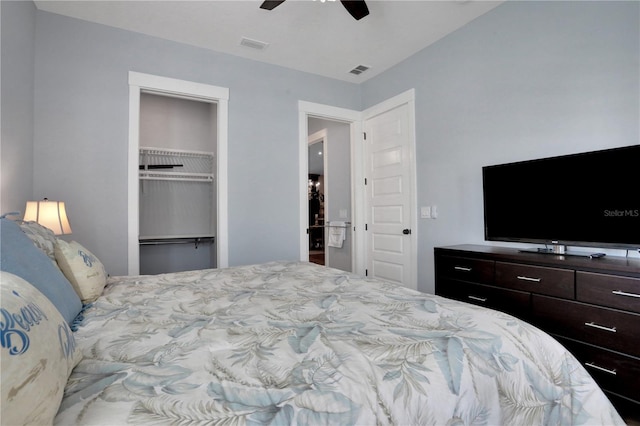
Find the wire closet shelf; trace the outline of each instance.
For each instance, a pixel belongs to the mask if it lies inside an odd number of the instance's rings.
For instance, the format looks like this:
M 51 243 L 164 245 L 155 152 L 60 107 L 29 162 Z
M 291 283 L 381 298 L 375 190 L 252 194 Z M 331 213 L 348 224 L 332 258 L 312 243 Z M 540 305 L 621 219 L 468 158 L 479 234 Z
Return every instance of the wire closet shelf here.
M 140 180 L 149 180 L 195 182 L 212 182 L 214 179 L 213 167 L 214 163 L 214 154 L 209 152 L 190 151 L 148 147 L 140 148 L 139 169 L 139 176 Z

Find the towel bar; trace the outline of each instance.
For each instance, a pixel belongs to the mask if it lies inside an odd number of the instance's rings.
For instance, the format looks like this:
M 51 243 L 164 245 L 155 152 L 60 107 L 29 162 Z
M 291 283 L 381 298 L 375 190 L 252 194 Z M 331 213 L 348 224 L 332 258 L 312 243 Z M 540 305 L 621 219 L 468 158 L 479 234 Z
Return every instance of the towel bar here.
M 345 226 L 337 225 L 331 225 L 330 223 L 325 225 L 319 225 L 322 227 L 328 228 L 332 227 L 341 228 L 348 228 L 351 224 L 351 222 L 344 222 L 345 224 Z

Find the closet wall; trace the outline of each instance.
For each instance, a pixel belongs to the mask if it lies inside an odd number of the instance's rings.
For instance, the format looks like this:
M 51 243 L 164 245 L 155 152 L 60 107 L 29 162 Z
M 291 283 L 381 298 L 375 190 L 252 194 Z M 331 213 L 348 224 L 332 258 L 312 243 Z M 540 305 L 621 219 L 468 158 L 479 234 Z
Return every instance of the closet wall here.
M 140 163 L 139 180 L 140 274 L 153 274 L 216 267 L 215 237 L 216 233 L 216 164 L 217 104 L 147 93 L 142 93 L 140 101 Z

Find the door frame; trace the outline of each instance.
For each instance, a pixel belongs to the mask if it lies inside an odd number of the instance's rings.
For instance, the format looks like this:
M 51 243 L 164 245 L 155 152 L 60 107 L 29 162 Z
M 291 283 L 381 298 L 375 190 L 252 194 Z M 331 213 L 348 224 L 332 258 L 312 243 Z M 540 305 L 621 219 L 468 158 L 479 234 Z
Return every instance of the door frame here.
M 128 169 L 128 275 L 138 275 L 140 263 L 139 244 L 139 190 L 138 169 L 139 155 L 140 99 L 141 93 L 147 93 L 204 102 L 217 103 L 217 145 L 216 150 L 217 172 L 216 178 L 217 194 L 216 258 L 218 268 L 228 267 L 228 185 L 227 170 L 228 148 L 228 111 L 229 89 L 205 84 L 130 71 L 128 76 L 129 90 L 129 134 Z
M 417 192 L 416 159 L 415 104 L 415 89 L 410 89 L 373 106 L 363 111 L 362 116 L 363 123 L 361 127 L 366 128 L 366 121 L 374 117 L 406 104 L 408 108 L 409 143 L 410 155 L 410 181 L 412 188 L 410 196 L 411 200 L 410 212 L 411 246 L 412 253 L 410 269 L 410 274 L 408 286 L 413 289 L 417 289 L 417 272 L 418 234 L 417 211 Z M 370 220 L 369 215 L 369 207 L 366 203 L 366 197 L 364 197 L 363 205 L 365 212 L 365 223 Z M 365 238 L 362 243 L 366 252 L 367 256 L 365 261 L 368 262 L 370 249 Z
M 366 167 L 364 155 L 364 123 L 368 119 L 404 104 L 408 105 L 411 157 L 410 161 L 412 190 L 411 222 L 412 236 L 411 241 L 412 257 L 410 269 L 410 285 L 417 289 L 417 253 L 418 238 L 417 215 L 417 186 L 415 145 L 416 141 L 415 124 L 415 89 L 410 89 L 362 111 L 358 111 L 299 100 L 299 190 L 300 210 L 299 215 L 300 233 L 299 244 L 301 261 L 308 261 L 308 237 L 307 233 L 308 211 L 307 193 L 308 165 L 308 117 L 314 117 L 350 123 L 351 155 L 351 184 L 352 222 L 351 229 L 353 233 L 352 260 L 353 272 L 362 276 L 366 275 L 368 252 L 365 230 L 367 222 L 366 188 L 364 184 Z
M 328 210 L 329 201 L 328 193 L 327 174 L 326 174 L 328 166 L 327 162 L 328 156 L 327 132 L 325 128 L 308 136 L 308 140 L 307 151 L 311 145 L 321 142 L 323 143 L 323 161 L 324 201 L 323 200 L 325 214 Z M 324 256 L 324 263 L 326 266 L 330 266 L 328 262 L 328 251 L 326 246 L 327 236 L 326 227 L 323 230 L 323 240 L 325 241 Z M 310 233 L 306 236 L 310 239 Z M 325 226 L 326 224 L 326 214 L 325 216 Z M 309 244 L 307 241 L 307 248 Z
M 351 191 L 352 219 L 351 229 L 355 231 L 360 225 L 364 230 L 364 212 L 362 208 L 364 197 L 364 186 L 355 184 L 359 182 L 364 182 L 363 177 L 362 162 L 356 160 L 362 158 L 362 143 L 357 143 L 363 139 L 362 122 L 362 113 L 358 111 L 305 101 L 298 101 L 299 129 L 299 246 L 299 261 L 308 261 L 309 257 L 308 238 L 308 203 L 307 199 L 308 165 L 308 118 L 313 117 L 348 123 L 350 127 L 351 175 Z M 352 271 L 364 276 L 365 266 L 364 238 L 360 237 L 361 232 L 353 232 L 352 259 Z

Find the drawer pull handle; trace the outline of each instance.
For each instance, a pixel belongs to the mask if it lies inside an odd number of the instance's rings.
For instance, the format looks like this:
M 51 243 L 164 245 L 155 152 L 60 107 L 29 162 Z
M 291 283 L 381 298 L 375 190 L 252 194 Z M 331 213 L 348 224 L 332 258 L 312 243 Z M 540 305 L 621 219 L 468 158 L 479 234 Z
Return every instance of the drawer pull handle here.
M 476 296 L 468 295 L 468 298 L 474 300 L 482 302 L 486 302 L 487 300 L 487 298 L 478 297 Z
M 617 332 L 616 329 L 616 327 L 608 327 L 596 324 L 592 322 L 588 323 L 584 323 L 584 325 L 595 328 L 614 333 Z
M 636 298 L 640 298 L 640 294 L 631 293 L 625 292 L 618 290 L 614 290 L 616 291 L 612 291 L 613 294 L 618 295 L 632 297 Z
M 617 375 L 617 373 L 615 369 L 613 370 L 602 367 L 599 366 L 590 362 L 586 362 L 585 365 L 592 368 L 608 373 L 608 374 Z
M 527 281 L 536 282 L 540 282 L 541 280 L 541 278 L 534 278 L 523 276 L 517 276 L 517 279 Z
M 467 272 L 469 272 L 473 269 L 468 267 L 455 266 L 454 269 L 460 271 Z

